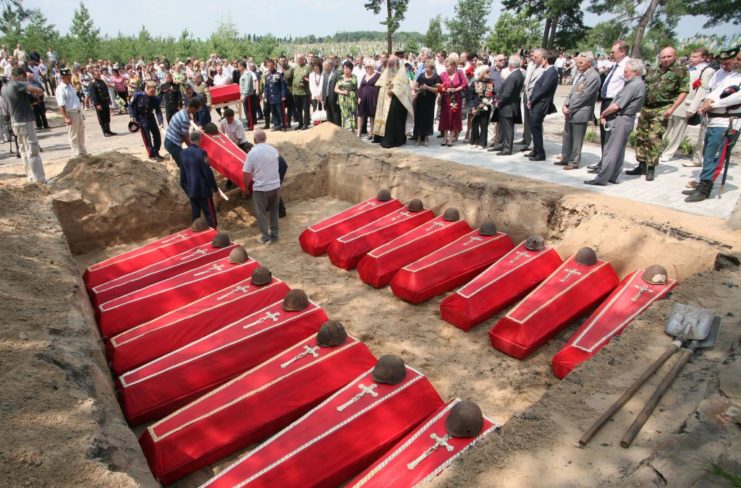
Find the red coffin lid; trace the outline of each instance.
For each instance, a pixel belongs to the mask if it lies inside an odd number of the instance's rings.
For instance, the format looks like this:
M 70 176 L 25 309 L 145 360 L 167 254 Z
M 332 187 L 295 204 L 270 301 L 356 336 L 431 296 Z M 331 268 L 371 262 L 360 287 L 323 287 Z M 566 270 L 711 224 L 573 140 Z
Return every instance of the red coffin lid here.
M 438 265 L 455 258 L 463 254 L 471 252 L 472 253 L 494 240 L 509 239 L 506 234 L 499 232 L 491 236 L 486 236 L 479 234 L 478 228 L 471 232 L 418 260 L 401 268 L 410 272 L 416 272 L 421 271 L 431 266 Z
M 403 222 L 417 218 L 421 215 L 432 214 L 429 209 L 425 209 L 419 212 L 411 212 L 405 207 L 384 216 L 358 229 L 338 238 L 337 241 L 341 243 L 346 244 L 362 238 L 379 230 L 396 225 Z
M 397 208 L 402 204 L 396 199 L 390 199 L 386 201 L 381 201 L 374 197 L 365 201 L 352 206 L 345 210 L 328 218 L 306 228 L 306 230 L 313 232 L 320 232 L 334 226 L 339 225 L 360 215 L 371 212 L 377 209 L 386 207 L 391 208 Z

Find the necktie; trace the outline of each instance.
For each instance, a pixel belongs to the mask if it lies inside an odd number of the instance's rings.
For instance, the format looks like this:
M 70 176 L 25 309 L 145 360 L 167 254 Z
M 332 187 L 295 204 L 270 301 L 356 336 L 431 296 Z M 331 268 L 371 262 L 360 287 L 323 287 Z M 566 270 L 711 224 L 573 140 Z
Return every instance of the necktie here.
M 612 77 L 614 72 L 616 71 L 618 65 L 617 63 L 612 65 L 612 67 L 610 72 L 606 78 L 603 84 L 601 91 L 600 96 L 603 100 L 607 98 L 607 91 Z

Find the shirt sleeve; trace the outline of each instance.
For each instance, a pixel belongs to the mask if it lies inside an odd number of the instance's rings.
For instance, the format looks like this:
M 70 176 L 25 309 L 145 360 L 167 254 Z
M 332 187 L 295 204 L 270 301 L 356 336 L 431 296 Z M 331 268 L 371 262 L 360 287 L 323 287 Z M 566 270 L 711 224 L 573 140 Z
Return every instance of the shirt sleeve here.
M 65 88 L 61 87 L 56 90 L 56 98 L 58 106 L 61 107 L 65 106 L 64 99 L 64 89 Z
M 254 169 L 254 154 L 251 152 L 247 154 L 243 168 L 243 172 L 246 173 L 253 173 Z

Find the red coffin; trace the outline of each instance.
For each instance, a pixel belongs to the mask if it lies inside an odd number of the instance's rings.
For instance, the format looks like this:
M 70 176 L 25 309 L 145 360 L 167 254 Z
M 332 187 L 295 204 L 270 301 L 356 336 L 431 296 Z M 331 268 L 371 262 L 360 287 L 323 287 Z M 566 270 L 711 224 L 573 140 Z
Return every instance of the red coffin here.
M 246 153 L 242 150 L 226 136 L 220 133 L 215 135 L 209 135 L 203 132 L 201 135 L 201 148 L 207 153 L 209 165 L 216 171 L 224 177 L 228 179 L 244 191 L 246 190 L 244 182 L 244 165 L 246 158 Z
M 449 412 L 461 399 L 455 399 L 437 410 L 426 422 L 409 434 L 379 459 L 347 484 L 345 488 L 411 488 L 428 483 L 441 473 L 457 459 L 498 427 L 492 421 L 485 417 L 481 433 L 477 437 L 459 438 L 447 436 L 445 424 Z
M 524 359 L 571 322 L 598 304 L 620 281 L 610 263 L 598 259 L 596 264 L 589 266 L 578 264 L 572 256 L 542 283 L 495 324 L 489 332 L 492 345 L 497 349 L 518 359 Z
M 447 221 L 440 216 L 374 249 L 361 259 L 358 265 L 358 273 L 361 280 L 377 289 L 390 283 L 395 274 L 404 266 L 413 262 L 449 243 L 454 241 L 472 230 L 465 220 Z
M 408 367 L 405 379 L 397 385 L 380 384 L 373 381 L 370 370 L 363 374 L 298 420 L 250 452 L 202 486 L 219 488 L 234 487 L 321 487 L 337 486 L 346 481 L 366 467 L 407 433 L 442 405 L 442 401 L 432 385 L 422 374 Z
M 403 234 L 434 218 L 434 213 L 428 209 L 417 212 L 411 212 L 407 207 L 403 207 L 380 218 L 362 227 L 340 237 L 331 243 L 327 251 L 329 258 L 333 265 L 348 270 L 355 268 L 360 260 L 371 250 Z
M 283 299 L 290 289 L 284 282 L 274 278 L 271 282 L 262 286 L 252 285 L 250 279 L 244 280 L 147 322 L 127 330 L 111 338 L 107 346 L 112 370 L 118 375 L 144 364 L 172 351 Z
M 311 336 L 251 370 L 241 375 L 151 426 L 142 434 L 140 441 L 152 472 L 161 483 L 167 484 L 265 438 L 283 428 L 333 393 L 376 364 L 376 360 L 367 347 L 355 339 L 349 337 L 344 344 L 336 347 L 318 347 L 315 336 Z
M 299 237 L 299 242 L 303 251 L 313 256 L 320 256 L 326 252 L 332 241 L 391 212 L 404 206 L 399 200 L 393 199 L 386 201 L 380 201 L 375 197 L 355 205 L 325 220 L 306 228 Z
M 226 85 L 210 87 L 209 91 L 211 96 L 212 105 L 216 105 L 240 100 L 241 96 L 240 91 L 239 84 L 235 83 L 231 83 Z
M 90 266 L 83 275 L 83 279 L 88 290 L 96 286 L 145 267 L 168 257 L 176 255 L 202 244 L 211 242 L 217 233 L 216 229 L 210 229 L 200 232 L 196 232 L 189 228 L 155 241 Z
M 555 375 L 561 379 L 568 375 L 576 366 L 592 357 L 609 342 L 612 337 L 621 333 L 631 322 L 654 302 L 664 297 L 676 284 L 675 280 L 670 280 L 665 284 L 650 284 L 641 279 L 645 270 L 638 270 L 626 277 L 602 304 L 582 325 L 574 334 L 565 347 L 554 356 L 552 362 L 552 368 Z
M 98 285 L 91 289 L 89 294 L 94 306 L 135 291 L 149 285 L 180 274 L 189 270 L 228 256 L 237 245 L 233 244 L 221 248 L 215 247 L 210 243 L 206 243 L 178 254 L 153 263 L 148 266 Z
M 532 251 L 527 249 L 523 241 L 468 284 L 443 300 L 440 304 L 441 318 L 459 328 L 466 331 L 478 324 L 492 317 L 523 296 L 557 269 L 562 262 L 561 258 L 553 248 L 548 248 L 542 251 Z
M 216 261 L 188 271 L 99 305 L 98 322 L 103 337 L 109 337 L 171 311 L 226 287 L 250 277 L 254 269 L 260 265 L 250 258 L 245 263 L 235 264 L 229 262 L 229 258 L 225 257 Z
M 131 424 L 135 425 L 167 415 L 195 398 L 264 361 L 291 345 L 311 334 L 315 334 L 328 318 L 325 311 L 312 302 L 302 311 L 283 311 L 282 300 L 127 373 L 119 377 L 118 386 L 124 413 Z
M 396 273 L 391 282 L 391 289 L 396 296 L 414 304 L 418 304 L 465 283 L 501 257 L 514 247 L 510 237 L 503 233 L 487 236 L 481 235 L 478 230 L 474 230 L 440 249 L 404 267 Z

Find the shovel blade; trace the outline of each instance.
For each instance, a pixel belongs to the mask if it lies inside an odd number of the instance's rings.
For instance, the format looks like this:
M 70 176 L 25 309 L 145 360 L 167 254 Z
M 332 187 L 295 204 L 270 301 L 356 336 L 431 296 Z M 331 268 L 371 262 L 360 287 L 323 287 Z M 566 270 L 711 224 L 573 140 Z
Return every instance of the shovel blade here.
M 716 342 L 719 332 L 721 321 L 720 316 L 715 316 L 711 324 L 707 337 L 696 344 L 696 349 L 703 349 L 712 348 Z
M 714 312 L 707 309 L 686 304 L 678 303 L 674 303 L 671 313 L 666 325 L 666 333 L 678 339 L 702 341 L 706 339 L 710 333 L 715 316 Z

